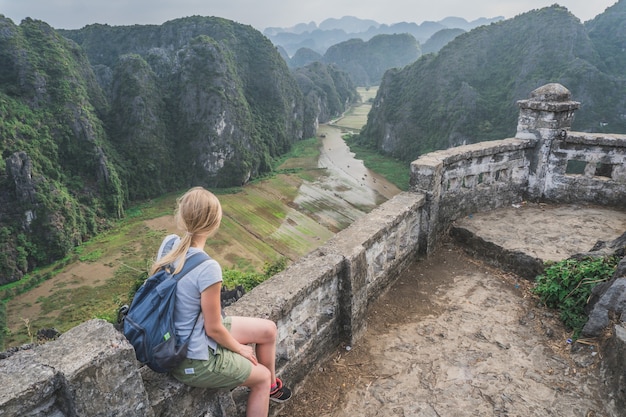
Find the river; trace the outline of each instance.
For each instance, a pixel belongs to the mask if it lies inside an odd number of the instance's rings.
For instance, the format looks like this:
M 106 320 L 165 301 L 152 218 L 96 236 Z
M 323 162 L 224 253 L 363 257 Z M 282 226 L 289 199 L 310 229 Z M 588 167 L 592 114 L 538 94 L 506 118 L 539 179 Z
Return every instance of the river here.
M 381 176 L 365 167 L 363 161 L 358 160 L 342 138 L 342 128 L 328 125 L 321 125 L 318 131 L 321 141 L 318 165 L 322 173 L 313 181 L 302 183 L 294 202 L 298 208 L 309 207 L 309 211 L 321 225 L 334 232 L 344 229 L 357 219 L 400 192 L 401 190 Z

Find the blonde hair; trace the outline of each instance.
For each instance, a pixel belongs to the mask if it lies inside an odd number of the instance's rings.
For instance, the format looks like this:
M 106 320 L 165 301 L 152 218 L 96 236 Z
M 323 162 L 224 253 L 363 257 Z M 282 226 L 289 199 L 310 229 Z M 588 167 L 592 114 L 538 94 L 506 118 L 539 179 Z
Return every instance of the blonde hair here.
M 178 261 L 177 266 L 173 273 L 178 273 L 183 267 L 186 255 L 191 245 L 193 236 L 198 235 L 210 236 L 216 232 L 220 225 L 222 217 L 222 210 L 221 205 L 217 197 L 209 191 L 201 187 L 194 187 L 181 196 L 177 201 L 177 208 L 175 214 L 175 218 L 177 226 L 184 233 L 178 246 L 153 264 L 150 270 L 151 275 L 168 265 Z

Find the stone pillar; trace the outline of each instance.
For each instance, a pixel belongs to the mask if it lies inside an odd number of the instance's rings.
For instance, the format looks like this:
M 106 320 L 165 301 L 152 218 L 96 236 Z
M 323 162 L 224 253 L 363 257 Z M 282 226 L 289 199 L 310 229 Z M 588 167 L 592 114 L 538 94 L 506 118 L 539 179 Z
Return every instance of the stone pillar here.
M 546 182 L 550 180 L 549 162 L 553 141 L 561 139 L 566 137 L 573 121 L 574 113 L 580 106 L 580 102 L 572 101 L 570 91 L 560 84 L 556 83 L 551 83 L 532 91 L 529 99 L 517 101 L 521 111 L 518 120 L 517 132 L 515 137 L 519 139 L 533 139 L 537 141 L 534 151 L 530 156 L 530 166 L 528 191 L 531 198 L 541 198 L 544 193 Z
M 442 182 L 444 167 L 442 161 L 435 152 L 421 156 L 418 160 L 412 162 L 410 167 L 411 171 L 410 181 L 411 191 L 425 195 L 426 199 L 426 203 L 423 208 L 420 224 L 419 243 L 419 253 L 430 254 L 435 250 L 440 231 L 438 214 L 442 191 Z

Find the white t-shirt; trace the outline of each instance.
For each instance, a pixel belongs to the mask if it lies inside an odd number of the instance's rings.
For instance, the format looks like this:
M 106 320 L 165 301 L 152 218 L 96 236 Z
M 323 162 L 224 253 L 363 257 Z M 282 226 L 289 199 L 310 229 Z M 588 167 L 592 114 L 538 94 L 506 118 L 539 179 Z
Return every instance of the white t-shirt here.
M 207 335 L 204 329 L 204 318 L 201 312 L 200 298 L 203 291 L 212 285 L 222 281 L 222 271 L 218 262 L 210 258 L 187 273 L 177 282 L 176 299 L 174 318 L 177 337 L 182 341 L 186 340 L 191 333 L 188 348 L 187 358 L 202 360 L 208 360 L 208 346 L 215 351 L 218 344 Z M 176 235 L 168 235 L 164 239 L 157 255 L 158 260 L 167 252 L 167 243 L 174 238 L 172 249 L 180 243 L 180 238 Z M 186 256 L 186 260 L 195 253 L 203 251 L 200 249 L 191 247 Z

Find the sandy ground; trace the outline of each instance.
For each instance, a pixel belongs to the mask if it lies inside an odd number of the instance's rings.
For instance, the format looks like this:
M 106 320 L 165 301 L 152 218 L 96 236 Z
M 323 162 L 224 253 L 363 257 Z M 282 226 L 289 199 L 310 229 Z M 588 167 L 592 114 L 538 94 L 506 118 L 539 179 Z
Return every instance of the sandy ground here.
M 613 240 L 626 231 L 626 212 L 615 211 L 609 208 L 589 205 L 553 205 L 529 203 L 524 202 L 513 206 L 482 213 L 473 214 L 457 221 L 455 225 L 464 228 L 486 240 L 511 251 L 519 251 L 545 261 L 559 261 L 577 253 L 589 251 L 598 240 Z
M 493 268 L 469 257 L 454 242 L 447 242 L 426 260 L 418 261 L 407 270 L 389 292 L 371 307 L 366 335 L 355 346 L 343 347 L 311 373 L 308 379 L 295 389 L 295 396 L 275 415 L 304 417 L 393 416 L 441 417 L 448 416 L 544 416 L 617 417 L 626 414 L 621 410 L 615 410 L 606 394 L 598 364 L 601 354 L 599 340 L 567 341 L 572 336 L 561 324 L 555 312 L 544 308 L 530 290 L 531 282 Z M 532 252 L 543 260 L 553 256 L 562 260 L 572 253 L 589 250 L 597 240 L 613 240 L 626 230 L 624 213 L 590 207 L 556 207 L 528 205 L 522 209 L 513 207 L 494 212 L 473 215 L 462 221 L 471 225 L 479 235 L 500 239 L 500 244 Z

